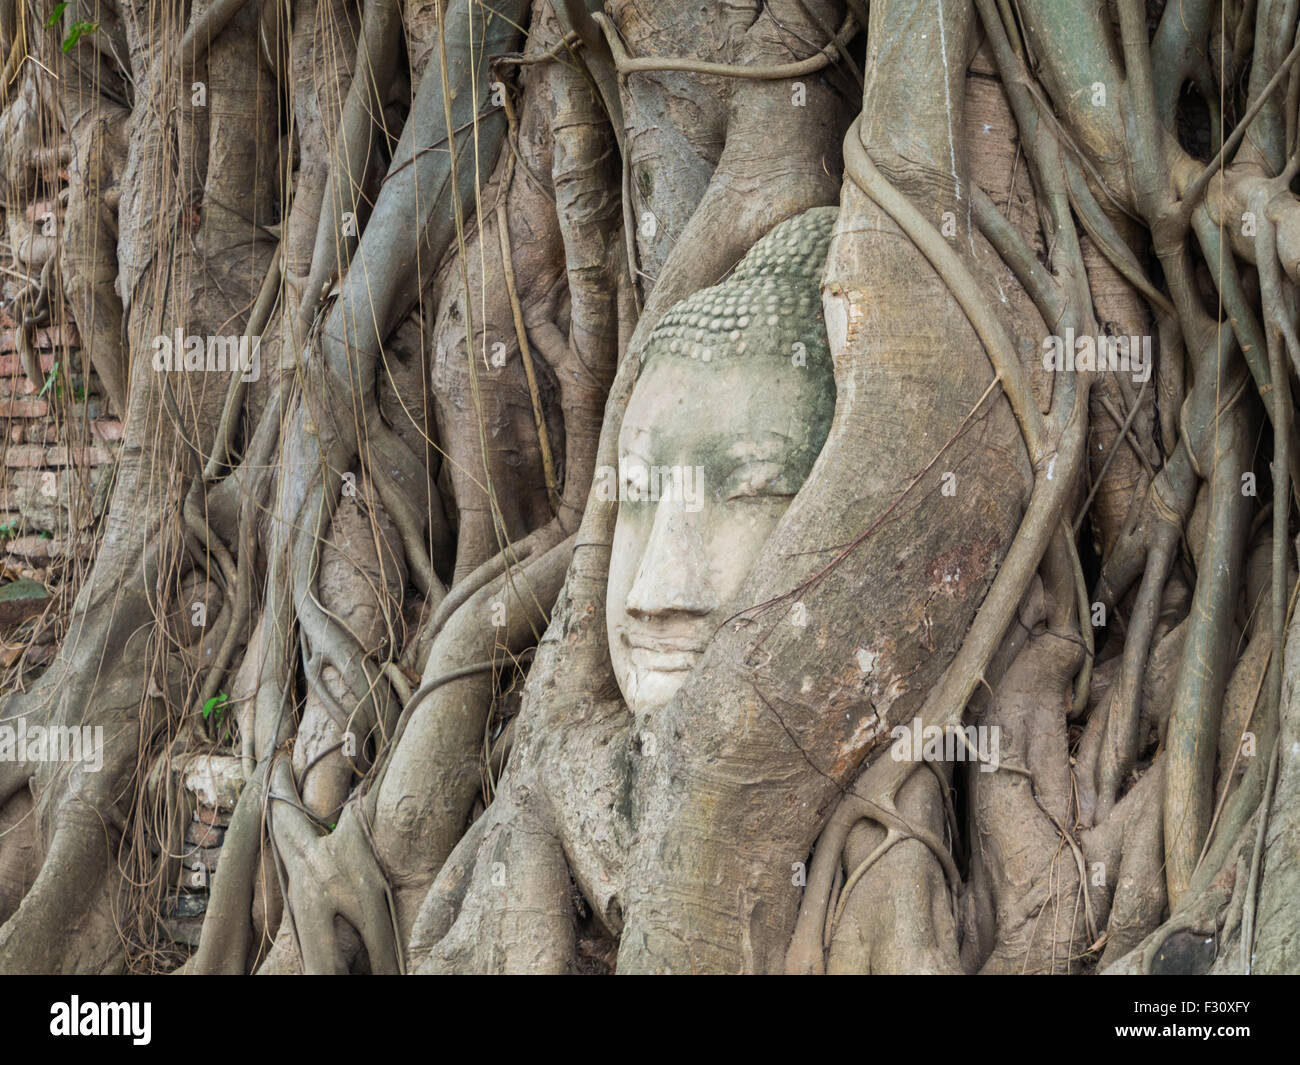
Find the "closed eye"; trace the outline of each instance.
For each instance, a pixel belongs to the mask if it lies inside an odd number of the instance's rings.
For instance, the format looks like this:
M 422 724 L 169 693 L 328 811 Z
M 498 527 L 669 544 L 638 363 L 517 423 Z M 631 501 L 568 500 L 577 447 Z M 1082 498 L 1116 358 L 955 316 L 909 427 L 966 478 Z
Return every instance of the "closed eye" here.
M 789 498 L 795 494 L 795 487 L 790 482 L 783 464 L 775 461 L 758 460 L 741 464 L 726 478 L 721 495 L 724 501 L 766 498 Z

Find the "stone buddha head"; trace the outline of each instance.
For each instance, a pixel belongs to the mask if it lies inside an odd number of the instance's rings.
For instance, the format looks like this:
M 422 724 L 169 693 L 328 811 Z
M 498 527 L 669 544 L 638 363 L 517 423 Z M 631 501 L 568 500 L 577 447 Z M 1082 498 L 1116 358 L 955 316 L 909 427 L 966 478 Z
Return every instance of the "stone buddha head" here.
M 779 225 L 752 248 L 728 279 L 671 307 L 651 334 L 621 428 L 619 441 L 618 510 L 608 582 L 606 609 L 612 665 L 623 696 L 633 712 L 666 704 L 684 683 L 722 621 L 744 607 L 735 597 L 763 546 L 808 475 L 825 440 L 834 411 L 835 389 L 818 288 L 836 209 L 811 210 Z

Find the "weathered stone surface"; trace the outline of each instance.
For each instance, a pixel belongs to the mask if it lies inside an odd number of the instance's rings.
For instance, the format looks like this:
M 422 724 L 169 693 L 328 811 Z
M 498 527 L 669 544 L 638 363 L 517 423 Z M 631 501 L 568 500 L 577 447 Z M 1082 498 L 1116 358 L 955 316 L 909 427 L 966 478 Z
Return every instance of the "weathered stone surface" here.
M 205 847 L 199 848 L 199 859 L 203 864 L 207 871 L 210 879 L 216 873 L 220 858 L 221 848 L 218 846 L 214 847 Z
M 596 473 L 620 501 L 607 588 L 606 610 L 611 662 L 627 706 L 634 714 L 667 704 L 689 675 L 714 634 L 734 612 L 736 595 L 767 539 L 808 474 L 826 438 L 834 411 L 835 385 L 818 286 L 838 209 L 816 208 L 783 222 L 753 246 L 726 281 L 699 291 L 671 307 L 652 331 L 623 421 L 616 486 L 609 484 L 612 468 Z M 729 501 L 747 497 L 756 500 L 742 519 Z
M 169 910 L 168 916 L 175 918 L 201 917 L 207 910 L 208 894 L 200 892 L 181 892 L 176 895 L 169 896 L 168 903 Z
M 197 947 L 199 943 L 203 921 L 203 917 L 183 918 L 172 917 L 163 919 L 163 925 L 171 939 L 175 942 L 193 947 Z
M 199 805 L 228 811 L 233 810 L 244 784 L 244 777 L 241 759 L 235 756 L 213 755 L 200 755 L 189 761 L 181 777 L 184 788 L 194 794 Z
M 6 554 L 38 562 L 51 559 L 79 557 L 90 558 L 93 552 L 93 544 L 87 540 L 72 542 L 62 539 L 33 535 L 16 538 L 6 545 Z
M 15 469 L 7 471 L 9 492 L 6 499 L 6 509 L 19 509 L 32 529 L 63 533 L 69 525 L 81 529 L 88 528 L 104 509 L 107 492 L 111 484 L 111 466 L 95 466 L 79 470 L 59 469 Z
M 50 598 L 50 593 L 41 583 L 27 578 L 9 583 L 0 588 L 0 626 L 13 625 L 41 613 L 45 608 Z

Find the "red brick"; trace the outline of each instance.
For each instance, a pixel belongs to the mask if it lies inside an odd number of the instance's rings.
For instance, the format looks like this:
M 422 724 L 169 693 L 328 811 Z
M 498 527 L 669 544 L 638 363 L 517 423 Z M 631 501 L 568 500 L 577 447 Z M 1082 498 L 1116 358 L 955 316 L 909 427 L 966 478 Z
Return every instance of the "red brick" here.
M 79 349 L 81 345 L 81 338 L 75 322 L 69 320 L 64 327 L 54 327 L 48 330 L 41 330 L 50 336 L 48 346 L 53 347 L 60 346 Z M 37 346 L 43 348 L 48 345 L 42 343 Z
M 12 470 L 7 480 L 21 493 L 39 492 L 43 502 L 54 503 L 61 493 L 67 475 L 57 471 L 49 471 L 42 469 L 20 469 Z M 44 489 L 49 482 L 45 474 L 50 474 L 56 486 L 54 496 Z
M 29 441 L 25 443 L 16 443 L 4 449 L 4 465 L 11 468 L 30 469 L 96 466 L 110 465 L 114 460 L 113 454 L 106 449 L 98 446 L 71 448 L 64 446 L 42 447 L 40 441 L 49 439 L 48 427 L 37 422 L 29 425 L 19 423 Z
M 70 330 L 66 331 L 59 327 L 37 328 L 32 337 L 34 347 L 42 351 L 55 349 L 61 347 L 78 347 L 79 339 Z
M 194 819 L 208 825 L 224 827 L 229 823 L 229 815 L 214 807 L 198 805 L 195 810 L 195 815 Z
M 16 397 L 14 398 L 0 398 L 0 418 L 42 418 L 47 416 L 49 412 L 49 403 L 43 399 L 27 397 Z
M 38 445 L 13 445 L 5 449 L 4 463 L 7 467 L 18 468 L 39 468 L 47 465 L 46 454 L 46 449 Z
M 109 418 L 91 420 L 90 425 L 95 436 L 102 441 L 111 443 L 120 442 L 124 435 L 124 425 L 120 420 Z
M 32 560 L 49 559 L 53 553 L 51 549 L 57 542 L 50 539 L 46 539 L 35 535 L 30 535 L 13 539 L 7 543 L 6 550 L 9 555 L 14 555 Z
M 219 847 L 223 841 L 225 829 L 196 819 L 188 823 L 185 834 L 185 839 L 187 843 L 200 847 Z
M 52 420 L 34 419 L 30 420 L 8 422 L 9 430 L 8 439 L 11 444 L 46 445 L 57 442 L 60 437 Z
M 103 448 L 92 446 L 73 449 L 66 447 L 54 447 L 47 451 L 45 464 L 51 466 L 95 466 L 111 464 L 114 457 Z
M 34 348 L 46 351 L 61 347 L 72 348 L 80 348 L 80 336 L 76 329 L 70 322 L 67 327 L 49 327 L 35 330 L 32 340 Z M 0 353 L 17 352 L 15 329 L 0 330 Z
M 0 356 L 0 376 L 19 376 L 26 373 L 20 356 L 14 354 Z M 54 353 L 48 352 L 39 356 L 41 370 L 46 373 L 52 370 L 54 362 L 56 361 Z M 0 320 L 0 325 L 6 324 Z
M 25 216 L 28 221 L 42 221 L 47 214 L 53 213 L 57 215 L 59 212 L 56 202 L 51 200 L 37 200 L 29 203 L 25 209 Z
M 89 558 L 91 553 L 91 544 L 83 540 L 75 543 L 65 540 L 32 535 L 15 538 L 6 544 L 8 555 L 29 559 L 34 562 L 51 559 L 76 557 Z

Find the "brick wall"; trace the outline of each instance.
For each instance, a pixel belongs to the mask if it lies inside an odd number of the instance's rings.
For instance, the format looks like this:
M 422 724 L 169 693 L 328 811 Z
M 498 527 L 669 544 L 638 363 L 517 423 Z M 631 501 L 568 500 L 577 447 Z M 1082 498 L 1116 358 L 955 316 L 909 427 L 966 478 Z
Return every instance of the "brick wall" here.
M 67 583 L 73 564 L 86 565 L 92 557 L 96 525 L 104 512 L 123 433 L 122 422 L 112 414 L 92 372 L 88 372 L 77 329 L 60 307 L 61 324 L 33 330 L 30 335 L 43 377 L 39 384 L 29 379 L 17 349 L 18 327 L 7 311 L 20 284 L 7 276 L 0 290 L 0 603 L 5 602 L 9 584 L 11 605 L 0 613 L 6 644 L 17 639 L 12 626 L 42 612 L 50 596 Z M 29 647 L 28 665 L 38 665 L 49 652 Z M 0 656 L 0 664 L 11 665 L 8 654 Z

